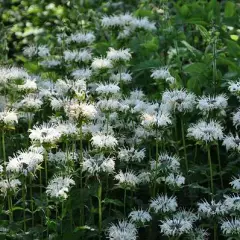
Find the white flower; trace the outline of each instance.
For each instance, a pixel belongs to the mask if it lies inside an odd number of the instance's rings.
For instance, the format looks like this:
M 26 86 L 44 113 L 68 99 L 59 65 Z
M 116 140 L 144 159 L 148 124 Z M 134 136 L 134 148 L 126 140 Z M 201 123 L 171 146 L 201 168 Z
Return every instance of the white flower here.
M 228 88 L 231 93 L 236 96 L 238 96 L 240 92 L 240 81 L 235 82 L 231 81 L 230 83 L 229 81 L 229 87 Z
M 93 32 L 85 32 L 87 33 L 80 32 L 76 32 L 78 33 L 73 33 L 67 38 L 67 42 L 83 43 L 86 44 L 90 45 L 91 44 L 95 41 L 95 34 L 94 36 Z
M 115 84 L 110 84 L 102 83 L 97 85 L 99 86 L 96 88 L 96 92 L 99 94 L 116 94 L 120 91 L 120 87 L 119 86 Z
M 17 80 L 21 79 L 22 80 L 29 78 L 29 76 L 27 72 L 24 69 L 15 67 L 1 67 L 0 70 L 0 82 L 1 84 L 5 84 L 10 81 Z
M 177 212 L 173 215 L 174 218 L 186 220 L 192 222 L 192 223 L 197 221 L 198 219 L 199 221 L 199 216 L 191 211 L 188 211 L 184 209 L 181 210 Z
M 92 71 L 88 68 L 83 69 L 85 68 L 81 69 L 74 70 L 71 74 L 71 77 L 72 75 L 74 79 L 86 79 L 86 80 L 91 78 L 92 74 Z
M 222 144 L 226 147 L 227 151 L 232 150 L 230 149 L 240 151 L 240 139 L 237 133 L 235 138 L 232 133 L 230 135 L 226 136 L 225 137 Z
M 224 199 L 223 205 L 226 207 L 227 211 L 236 212 L 237 210 L 237 213 L 240 209 L 240 196 L 238 195 L 233 195 L 227 196 L 228 195 L 224 196 L 225 200 Z
M 127 149 L 129 148 L 120 148 L 118 154 L 118 158 L 121 160 L 119 161 L 130 162 L 140 162 L 144 159 L 145 155 L 145 149 L 138 150 L 133 148 L 132 146 L 131 148 Z
M 18 102 L 14 104 L 14 107 L 18 109 L 23 111 L 30 112 L 36 111 L 40 109 L 43 103 L 43 101 L 42 100 L 38 98 L 38 96 L 31 94 L 28 95 L 23 98 L 23 99 Z
M 37 86 L 36 81 L 35 79 L 28 78 L 26 79 L 25 79 L 21 82 L 19 83 L 18 81 L 16 84 L 16 82 L 12 84 L 12 87 L 16 89 L 16 91 L 22 92 L 20 91 L 35 92 L 37 90 Z
M 155 198 L 151 199 L 150 204 L 150 209 L 153 209 L 155 213 L 161 212 L 165 213 L 170 212 L 175 212 L 177 208 L 178 204 L 177 205 L 176 197 L 174 196 L 169 197 L 166 195 L 160 195 Z
M 84 96 L 84 95 L 86 91 L 86 84 L 85 80 L 81 79 L 75 80 L 77 81 L 67 80 L 69 79 L 64 80 L 58 79 L 55 85 L 55 88 L 57 92 L 59 95 L 63 95 L 67 94 L 70 90 L 74 92 L 78 97 Z
M 238 109 L 237 112 L 236 111 L 233 115 L 233 125 L 237 128 L 240 124 L 240 109 Z
M 124 221 L 119 221 L 118 224 L 112 224 L 111 227 L 109 227 L 107 231 L 108 235 L 108 238 L 111 240 L 136 240 L 137 238 L 137 230 L 134 224 L 130 222 L 123 220 Z
M 150 222 L 152 219 L 151 214 L 150 216 L 149 212 L 145 211 L 141 209 L 142 210 L 139 210 L 133 211 L 129 213 L 129 217 L 132 222 L 140 223 L 145 224 L 146 222 Z
M 70 178 L 72 177 L 68 176 L 54 176 L 54 177 L 49 183 L 46 189 L 46 194 L 51 198 L 56 198 L 60 200 L 62 200 L 67 199 L 68 195 L 68 191 L 69 192 L 72 185 L 75 185 L 75 181 Z
M 6 197 L 8 193 L 8 191 L 13 192 L 15 195 L 21 185 L 21 182 L 17 179 L 4 179 L 0 181 L 0 191 L 4 197 Z
M 48 158 L 49 162 L 53 164 L 54 165 L 61 165 L 65 166 L 69 160 L 74 160 L 75 162 L 78 158 L 78 154 L 75 152 L 64 152 L 60 150 L 55 153 L 51 153 L 51 151 L 48 155 Z
M 66 137 L 68 136 L 73 137 L 77 135 L 78 133 L 78 129 L 76 124 L 69 121 L 68 122 L 66 121 L 67 122 L 63 122 L 59 123 L 56 127 L 56 129 L 62 136 Z
M 181 235 L 189 233 L 192 229 L 193 228 L 192 223 L 191 221 L 180 218 L 176 218 L 175 217 L 171 218 L 166 218 L 166 220 L 161 220 L 161 224 L 159 225 L 161 230 L 161 233 L 166 236 L 181 236 Z
M 198 141 L 210 142 L 220 140 L 224 139 L 223 138 L 223 128 L 217 121 L 213 120 L 211 120 L 208 122 L 202 120 L 195 124 L 191 124 L 187 131 L 188 132 L 187 135 L 188 137 L 193 138 Z
M 151 181 L 150 177 L 151 179 L 151 173 L 147 171 L 141 171 L 138 175 L 139 182 L 143 184 L 149 183 Z
M 115 148 L 118 143 L 117 139 L 114 136 L 107 134 L 99 132 L 100 133 L 96 133 L 98 134 L 92 136 L 91 141 L 91 142 L 94 147 L 102 149 L 103 148 L 108 148 L 112 149 Z
M 196 96 L 192 93 L 188 93 L 186 90 L 182 89 L 183 90 L 168 90 L 163 93 L 162 98 L 162 103 L 168 111 L 188 112 L 193 110 L 195 105 L 195 100 Z
M 240 190 L 240 176 L 236 177 L 233 178 L 233 181 L 230 182 L 230 186 L 231 185 L 233 189 L 238 190 Z
M 209 235 L 207 231 L 201 228 L 196 228 L 194 229 L 189 234 L 189 240 L 207 240 Z
M 138 28 L 143 29 L 149 31 L 157 30 L 156 29 L 155 23 L 149 21 L 147 17 L 143 17 L 145 18 L 140 18 L 132 21 L 131 23 L 131 27 L 134 28 Z
M 102 154 L 99 154 L 92 157 L 91 155 L 84 156 L 82 166 L 82 171 L 86 171 L 87 172 L 91 175 L 97 175 L 100 173 L 107 173 L 109 174 L 114 172 L 115 166 L 115 158 L 111 157 L 106 157 Z
M 40 62 L 39 61 L 39 65 L 47 68 L 53 68 L 58 66 L 61 65 L 61 61 L 60 61 L 56 59 L 51 59 L 47 60 L 44 60 Z
M 38 46 L 38 56 L 43 57 L 51 56 L 50 55 L 49 48 L 45 45 L 42 45 Z
M 221 115 L 225 115 L 225 113 L 224 109 L 227 107 L 228 103 L 228 99 L 226 95 L 225 94 L 221 94 L 214 97 L 208 96 L 206 96 L 200 97 L 197 101 L 197 109 L 201 110 L 200 114 L 201 113 L 204 115 L 208 114 L 211 111 L 216 110 L 220 110 Z
M 156 80 L 160 79 L 164 79 L 167 82 L 171 84 L 175 83 L 175 81 L 176 81 L 174 77 L 172 77 L 169 71 L 169 68 L 167 67 L 161 67 L 161 68 L 153 70 L 151 76 L 152 78 Z
M 185 177 L 184 177 L 181 175 L 175 175 L 172 173 L 171 173 L 166 177 L 165 176 L 164 180 L 166 184 L 171 186 L 174 187 L 178 187 L 178 188 L 182 186 L 185 182 Z
M 82 62 L 86 63 L 90 61 L 92 58 L 92 54 L 90 50 L 86 49 L 82 49 L 78 51 L 76 50 L 72 51 L 70 50 L 66 50 L 63 52 L 64 56 L 63 56 L 65 61 L 69 61 Z
M 197 203 L 198 207 L 198 214 L 199 212 L 200 216 L 207 217 L 221 216 L 225 214 L 227 212 L 227 208 L 223 205 L 223 203 L 219 201 L 220 202 L 215 202 L 213 199 L 209 204 L 207 201 L 203 201 L 199 203 Z
M 166 127 L 172 123 L 170 116 L 168 113 L 160 112 L 161 111 L 157 112 L 153 113 L 155 114 L 143 113 L 142 117 L 142 121 L 141 124 L 146 127 Z
M 180 159 L 178 156 L 174 155 L 170 155 L 167 153 L 161 153 L 159 156 L 158 161 L 152 161 L 150 162 L 150 166 L 151 170 L 159 172 L 179 172 L 180 164 Z
M 6 111 L 0 112 L 0 124 L 1 122 L 7 125 L 12 125 L 16 123 L 18 123 L 18 119 L 17 115 L 14 111 L 10 111 L 4 110 Z
M 132 78 L 131 73 L 126 72 L 122 72 L 120 73 L 114 74 L 114 73 L 110 76 L 110 80 L 114 82 L 122 82 L 120 81 L 127 83 L 132 81 Z
M 139 183 L 139 179 L 137 175 L 132 171 L 128 171 L 124 173 L 120 170 L 120 172 L 116 175 L 115 175 L 114 179 L 118 181 L 118 182 L 117 186 L 118 185 L 123 188 L 125 189 L 126 188 L 135 188 Z
M 113 66 L 111 60 L 110 60 L 106 58 L 94 58 L 92 63 L 91 66 L 93 69 L 94 70 L 109 69 L 111 69 Z
M 32 58 L 32 57 L 37 55 L 38 51 L 37 46 L 33 45 L 29 45 L 29 46 L 23 48 L 23 55 L 27 57 Z
M 111 59 L 110 60 L 115 62 L 122 61 L 129 61 L 132 57 L 130 51 L 130 49 L 122 49 L 116 50 L 113 48 L 109 48 L 109 51 L 107 53 L 107 59 Z
M 124 14 L 109 16 L 103 16 L 101 20 L 101 22 L 102 26 L 106 28 L 118 26 L 122 26 L 130 24 L 133 19 L 134 19 L 133 15 L 132 15 L 128 13 Z
M 222 220 L 221 229 L 224 235 L 228 236 L 232 236 L 239 237 L 240 235 L 240 219 L 234 218 L 236 219 L 232 219 L 223 221 Z M 238 238 L 233 238 L 236 239 Z
M 53 144 L 57 142 L 60 138 L 61 137 L 61 133 L 56 129 L 57 126 L 53 124 L 51 124 L 43 123 L 42 125 L 38 126 L 34 126 L 32 130 L 31 128 L 29 131 L 30 133 L 29 138 L 35 143 L 40 143 Z
M 68 101 L 67 101 L 64 106 L 64 109 L 67 116 L 71 119 L 85 118 L 86 119 L 94 119 L 97 113 L 97 111 L 94 105 L 93 104 L 83 103 L 85 102 L 79 103 L 77 100 L 73 99 Z
M 8 172 L 12 172 L 21 173 L 26 176 L 30 173 L 33 174 L 35 174 L 36 170 L 38 169 L 40 165 L 43 161 L 43 153 L 41 149 L 39 150 L 32 150 L 22 151 L 18 151 L 17 155 L 11 158 L 9 158 L 9 162 L 8 163 L 6 169 Z
M 120 102 L 120 101 L 113 99 L 103 99 L 97 102 L 97 107 L 99 107 L 101 111 L 124 111 L 128 110 L 129 106 L 125 104 Z

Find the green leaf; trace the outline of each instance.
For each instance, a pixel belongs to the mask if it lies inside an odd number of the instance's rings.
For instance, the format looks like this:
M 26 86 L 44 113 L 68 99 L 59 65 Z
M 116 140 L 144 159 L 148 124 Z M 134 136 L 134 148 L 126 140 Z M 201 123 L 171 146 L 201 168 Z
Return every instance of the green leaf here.
M 196 56 L 196 54 L 200 54 L 201 52 L 192 46 L 187 42 L 184 40 L 182 40 L 181 43 L 192 53 Z
M 196 62 L 196 63 L 189 64 L 185 66 L 183 67 L 185 68 L 183 68 L 185 72 L 191 75 L 200 74 L 198 73 L 205 72 L 208 68 L 209 67 L 205 64 L 200 62 Z
M 236 12 L 236 8 L 235 3 L 231 1 L 227 1 L 225 5 L 224 14 L 224 15 L 226 18 L 234 16 L 235 12 Z
M 230 35 L 230 38 L 235 41 L 238 41 L 239 37 L 238 35 Z
M 179 10 L 180 14 L 184 17 L 187 17 L 188 13 L 189 15 L 189 10 L 190 10 L 187 4 L 184 4 Z
M 105 198 L 103 201 L 103 203 L 108 204 L 112 204 L 118 206 L 123 206 L 123 204 L 120 200 L 114 199 Z
M 240 47 L 238 43 L 234 41 L 230 40 L 226 40 L 229 53 L 236 57 L 240 57 Z
M 196 25 L 196 28 L 199 32 L 200 30 L 200 33 L 202 36 L 204 40 L 209 40 L 210 39 L 210 35 L 206 28 L 201 25 Z
M 80 226 L 75 228 L 74 231 L 75 232 L 87 230 L 92 231 L 96 231 L 96 229 L 90 227 L 85 225 L 86 226 Z
M 158 49 L 158 41 L 157 37 L 153 37 L 151 40 L 146 42 L 140 45 L 142 46 L 148 50 L 151 51 L 157 51 Z
M 134 16 L 135 15 L 138 17 L 152 17 L 153 15 L 152 11 L 151 10 L 143 9 L 139 9 L 135 12 Z

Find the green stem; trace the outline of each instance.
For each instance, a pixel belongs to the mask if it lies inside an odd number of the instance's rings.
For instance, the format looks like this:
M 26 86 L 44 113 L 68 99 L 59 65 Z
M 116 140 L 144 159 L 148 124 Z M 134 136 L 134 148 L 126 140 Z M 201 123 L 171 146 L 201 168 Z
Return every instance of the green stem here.
M 158 160 L 159 156 L 159 152 L 158 137 L 158 131 L 156 128 L 156 152 L 155 167 L 155 176 L 153 188 L 153 196 L 154 198 L 156 194 L 156 190 L 157 184 L 156 179 L 157 175 L 156 177 L 157 170 L 159 159 Z
M 24 231 L 25 233 L 27 228 L 26 225 L 26 207 L 25 202 L 26 204 L 26 199 L 25 184 L 25 179 L 23 180 L 22 189 L 22 194 L 23 208 L 23 219 Z
M 217 240 L 218 239 L 217 234 L 217 223 L 214 223 L 214 240 Z
M 56 202 L 55 206 L 55 210 L 56 208 L 55 212 L 56 226 L 56 235 L 58 232 L 58 226 L 57 228 L 58 222 L 58 207 Z
M 212 164 L 211 157 L 210 146 L 209 146 L 206 144 L 208 155 L 208 159 L 210 174 L 210 178 L 211 192 L 211 198 L 213 198 L 214 191 L 213 178 L 213 173 Z
M 47 160 L 48 162 L 48 153 L 46 149 L 45 152 L 44 156 L 45 170 L 45 184 L 47 187 L 48 183 L 48 167 L 47 164 L 48 166 Z
M 177 117 L 175 114 L 175 125 L 174 123 L 175 127 L 174 125 L 175 129 L 175 135 L 176 147 L 177 155 L 179 155 L 178 139 L 178 134 L 177 121 Z
M 221 184 L 221 188 L 224 189 L 223 181 L 222 172 L 221 162 L 220 155 L 219 143 L 217 143 L 217 156 L 219 168 L 219 170 L 220 174 L 219 172 Z
M 62 206 L 62 210 L 61 223 L 61 237 L 63 234 L 63 225 L 64 211 L 64 201 L 62 201 L 62 204 L 61 208 Z
M 217 91 L 217 60 L 216 62 L 217 58 L 217 54 L 216 43 L 216 39 L 214 39 L 213 42 L 213 80 L 215 95 Z
M 13 222 L 13 218 L 12 203 L 12 198 L 9 194 L 8 196 L 8 207 L 10 212 L 9 213 L 9 225 Z
M 125 187 L 124 192 L 124 215 L 126 218 L 126 193 L 127 191 Z
M 99 180 L 98 195 L 98 206 L 99 222 L 99 240 L 101 239 L 102 227 L 102 185 L 100 181 Z
M 6 155 L 5 140 L 5 133 L 3 128 L 2 130 L 2 145 L 3 155 L 4 167 L 3 165 L 4 169 L 4 172 L 6 172 Z
M 43 196 L 42 198 L 43 194 L 43 190 L 42 179 L 42 169 L 40 169 L 39 172 L 39 177 L 40 191 L 40 199 L 42 202 Z M 43 226 L 43 219 L 42 212 L 40 217 L 41 221 L 41 226 Z M 42 234 L 42 239 L 43 237 L 43 232 Z
M 181 125 L 182 139 L 184 152 L 185 164 L 186 176 L 188 176 L 188 170 L 189 172 L 188 163 L 187 154 L 186 147 L 185 136 L 184 129 L 184 125 L 183 118 L 181 118 Z M 187 178 L 188 180 L 188 177 Z
M 30 181 L 29 179 L 30 183 L 30 199 L 31 205 L 32 219 L 32 227 L 34 227 L 34 209 L 33 194 L 32 180 L 32 176 L 30 176 Z
M 80 134 L 80 151 L 79 155 L 80 165 L 80 197 L 81 195 L 82 196 L 83 182 L 82 170 L 83 154 L 83 142 L 82 135 L 83 137 L 82 130 L 82 120 L 80 120 L 80 124 L 79 128 Z M 84 224 L 84 204 L 82 199 L 84 198 L 81 197 L 80 204 L 80 226 L 83 226 Z

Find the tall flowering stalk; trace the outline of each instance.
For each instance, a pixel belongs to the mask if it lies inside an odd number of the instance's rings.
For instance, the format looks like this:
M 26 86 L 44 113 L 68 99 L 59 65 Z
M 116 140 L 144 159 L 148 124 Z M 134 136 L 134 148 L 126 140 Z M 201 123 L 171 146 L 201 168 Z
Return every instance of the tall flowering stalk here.
M 211 120 L 208 122 L 202 120 L 195 124 L 192 124 L 188 129 L 188 137 L 194 138 L 195 140 L 199 141 L 203 144 L 205 143 L 206 148 L 209 167 L 210 176 L 211 194 L 211 198 L 213 198 L 214 193 L 213 172 L 211 156 L 211 145 L 215 142 L 223 139 L 223 128 L 217 121 Z

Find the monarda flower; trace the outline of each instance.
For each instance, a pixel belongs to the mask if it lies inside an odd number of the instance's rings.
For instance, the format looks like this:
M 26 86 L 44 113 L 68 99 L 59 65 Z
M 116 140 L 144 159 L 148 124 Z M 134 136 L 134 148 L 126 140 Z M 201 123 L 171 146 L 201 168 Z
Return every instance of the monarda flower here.
M 122 188 L 125 189 L 130 188 L 128 189 L 135 188 L 139 183 L 139 179 L 137 175 L 132 171 L 128 171 L 124 173 L 120 170 L 120 172 L 116 175 L 115 175 L 114 179 L 118 181 L 118 183 L 117 185 Z
M 107 59 L 109 59 L 114 62 L 124 62 L 129 61 L 132 57 L 130 51 L 130 49 L 124 49 L 116 50 L 113 48 L 109 48 L 109 51 L 107 53 Z
M 221 114 L 219 115 L 225 115 L 225 110 L 228 104 L 228 99 L 226 95 L 222 94 L 221 94 L 214 97 L 208 96 L 204 96 L 200 97 L 197 101 L 197 109 L 199 109 L 201 114 L 206 115 L 213 111 L 217 111 Z
M 137 238 L 137 229 L 134 224 L 125 220 L 121 221 L 119 221 L 118 224 L 113 224 L 108 228 L 107 233 L 109 239 L 112 240 L 136 240 Z
M 31 128 L 29 131 L 30 133 L 29 137 L 34 144 L 47 144 L 52 145 L 56 144 L 59 140 L 61 136 L 61 133 L 57 130 L 57 126 L 58 125 L 54 124 L 43 123 L 42 125 L 38 126 L 34 126 L 32 130 Z
M 211 142 L 224 139 L 223 138 L 223 128 L 217 121 L 213 120 L 211 120 L 208 122 L 202 120 L 197 123 L 190 126 L 187 131 L 187 137 L 195 139 L 197 141 L 207 142 Z
M 162 98 L 162 105 L 164 105 L 167 112 L 172 112 L 170 111 L 183 113 L 192 111 L 194 109 L 196 101 L 196 97 L 193 93 L 189 93 L 185 90 L 183 89 L 181 90 L 168 90 L 163 93 Z
M 101 148 L 99 149 L 105 148 L 114 149 L 118 143 L 117 139 L 113 136 L 108 134 L 103 133 L 99 133 L 97 134 L 92 136 L 91 140 L 91 144 L 96 148 Z
M 175 196 L 169 197 L 166 195 L 160 195 L 155 198 L 151 199 L 149 208 L 152 209 L 156 213 L 162 212 L 163 213 L 171 212 L 175 212 L 177 208 L 178 204 L 177 203 L 176 198 Z
M 210 203 L 206 201 L 204 201 L 197 203 L 198 207 L 198 211 L 199 215 L 205 217 L 210 218 L 208 217 L 223 216 L 227 211 L 227 209 L 225 205 L 220 201 L 219 202 L 215 202 L 213 199 Z
M 225 146 L 228 152 L 230 150 L 235 150 L 240 151 L 240 139 L 237 133 L 235 137 L 234 136 L 232 133 L 224 137 L 223 144 L 222 142 L 223 146 Z
M 21 182 L 17 179 L 2 179 L 4 180 L 0 180 L 0 190 L 1 194 L 5 197 L 9 194 L 8 193 L 12 194 L 16 194 L 20 186 L 21 186 Z
M 240 236 L 240 219 L 234 218 L 236 219 L 227 219 L 223 221 L 222 220 L 221 226 L 221 230 L 225 236 L 231 237 L 230 236 L 234 237 L 238 237 L 232 239 L 236 239 Z
M 158 69 L 154 69 L 152 72 L 151 77 L 156 80 L 162 79 L 166 81 L 167 83 L 174 84 L 176 80 L 174 77 L 172 77 L 169 71 L 169 68 L 167 67 L 162 67 Z
M 111 69 L 113 66 L 111 60 L 110 60 L 106 58 L 94 58 L 92 63 L 91 65 L 92 69 L 96 71 L 101 70 Z
M 148 211 L 142 210 L 142 209 L 140 210 L 135 210 L 131 212 L 130 212 L 128 217 L 129 217 L 131 221 L 137 224 L 139 223 L 144 224 L 151 221 L 152 219 L 152 218 Z
M 10 172 L 22 174 L 26 176 L 29 174 L 33 174 L 33 176 L 38 168 L 39 170 L 40 165 L 43 161 L 43 152 L 40 148 L 40 150 L 34 150 L 18 151 L 16 155 L 14 157 L 10 158 L 6 168 L 7 171 Z
M 115 158 L 111 157 L 106 157 L 102 154 L 100 154 L 93 156 L 93 157 L 89 155 L 83 157 L 82 170 L 83 172 L 87 172 L 90 175 L 95 176 L 93 175 L 98 175 L 101 173 L 105 173 L 110 174 L 114 172 L 115 168 Z
M 163 235 L 171 237 L 176 236 L 180 237 L 181 235 L 186 234 L 187 234 L 192 230 L 193 226 L 191 221 L 184 219 L 183 220 L 180 216 L 179 218 L 174 217 L 172 218 L 166 218 L 165 220 L 161 220 L 161 224 L 159 226 Z
M 68 193 L 73 185 L 75 185 L 75 181 L 69 176 L 54 176 L 52 180 L 51 179 L 46 189 L 46 194 L 51 198 L 59 200 L 63 200 L 67 199 L 68 195 Z

